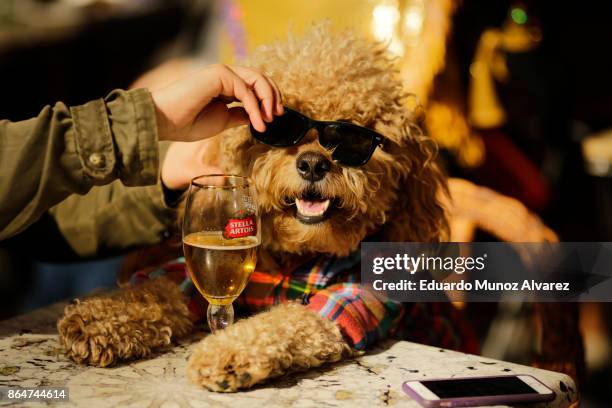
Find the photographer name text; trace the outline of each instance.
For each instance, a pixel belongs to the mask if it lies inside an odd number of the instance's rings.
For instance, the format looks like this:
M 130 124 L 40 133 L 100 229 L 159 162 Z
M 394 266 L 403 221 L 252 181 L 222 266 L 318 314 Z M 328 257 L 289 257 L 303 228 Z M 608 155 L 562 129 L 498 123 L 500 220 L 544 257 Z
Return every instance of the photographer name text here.
M 372 281 L 372 287 L 378 291 L 474 291 L 570 291 L 570 282 L 538 282 L 534 280 L 524 280 L 521 282 L 491 282 L 487 280 L 476 280 L 473 282 L 468 282 L 463 280 L 456 282 L 441 282 L 433 280 L 422 279 L 418 281 L 406 280 L 402 280 L 395 282 L 386 282 L 380 279 Z

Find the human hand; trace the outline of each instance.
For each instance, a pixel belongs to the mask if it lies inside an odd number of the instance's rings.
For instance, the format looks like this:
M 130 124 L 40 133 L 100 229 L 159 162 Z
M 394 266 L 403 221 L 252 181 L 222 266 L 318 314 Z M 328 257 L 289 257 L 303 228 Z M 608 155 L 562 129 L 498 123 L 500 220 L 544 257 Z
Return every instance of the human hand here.
M 250 123 L 259 131 L 265 131 L 265 122 L 271 122 L 274 115 L 281 115 L 283 111 L 280 93 L 273 81 L 262 73 L 248 68 L 222 65 L 210 66 L 180 79 L 169 85 L 151 92 L 153 100 L 156 106 L 158 134 L 159 140 L 167 140 L 189 142 L 204 139 L 215 135 L 228 128 Z M 227 103 L 241 102 L 242 106 L 227 107 Z

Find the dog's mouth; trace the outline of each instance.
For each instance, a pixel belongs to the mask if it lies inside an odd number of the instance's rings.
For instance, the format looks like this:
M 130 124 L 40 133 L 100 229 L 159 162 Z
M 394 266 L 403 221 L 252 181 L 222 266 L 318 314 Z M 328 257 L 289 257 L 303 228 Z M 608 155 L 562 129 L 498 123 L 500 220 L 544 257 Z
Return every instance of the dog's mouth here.
M 335 198 L 322 197 L 320 193 L 313 191 L 307 191 L 299 197 L 294 198 L 296 208 L 295 213 L 296 218 L 301 222 L 305 224 L 315 224 L 320 223 L 328 219 L 331 212 L 334 206 Z

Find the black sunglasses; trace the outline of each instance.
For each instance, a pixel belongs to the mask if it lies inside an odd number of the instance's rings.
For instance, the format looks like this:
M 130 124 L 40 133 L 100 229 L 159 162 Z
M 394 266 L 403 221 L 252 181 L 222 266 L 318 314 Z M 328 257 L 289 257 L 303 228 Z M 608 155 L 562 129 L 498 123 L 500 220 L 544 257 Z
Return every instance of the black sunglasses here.
M 272 123 L 267 123 L 265 132 L 259 132 L 251 126 L 251 134 L 257 140 L 267 145 L 275 147 L 289 147 L 297 145 L 304 137 L 310 129 L 316 128 L 319 136 L 319 142 L 323 147 L 332 151 L 332 159 L 340 165 L 352 167 L 362 166 L 369 161 L 377 146 L 383 146 L 386 138 L 373 130 L 349 122 L 337 121 L 318 121 L 310 118 L 294 110 L 285 107 L 283 116 L 275 117 Z

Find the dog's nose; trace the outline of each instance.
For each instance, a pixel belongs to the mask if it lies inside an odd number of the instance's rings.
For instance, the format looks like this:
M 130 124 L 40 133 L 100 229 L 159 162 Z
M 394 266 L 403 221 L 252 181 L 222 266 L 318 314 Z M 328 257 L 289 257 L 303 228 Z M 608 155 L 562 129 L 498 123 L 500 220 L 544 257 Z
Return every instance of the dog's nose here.
M 296 162 L 296 167 L 298 172 L 303 179 L 313 182 L 318 181 L 324 178 L 331 168 L 331 163 L 323 154 L 312 151 L 306 151 L 298 156 Z

